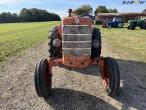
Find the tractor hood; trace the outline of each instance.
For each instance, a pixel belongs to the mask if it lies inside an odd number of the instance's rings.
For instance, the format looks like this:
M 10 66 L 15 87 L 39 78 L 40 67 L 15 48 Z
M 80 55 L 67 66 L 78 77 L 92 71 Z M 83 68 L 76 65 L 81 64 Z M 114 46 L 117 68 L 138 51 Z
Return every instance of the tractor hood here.
M 73 16 L 75 17 L 67 17 L 63 18 L 63 25 L 92 25 L 92 19 L 90 18 L 83 17 L 77 16 Z

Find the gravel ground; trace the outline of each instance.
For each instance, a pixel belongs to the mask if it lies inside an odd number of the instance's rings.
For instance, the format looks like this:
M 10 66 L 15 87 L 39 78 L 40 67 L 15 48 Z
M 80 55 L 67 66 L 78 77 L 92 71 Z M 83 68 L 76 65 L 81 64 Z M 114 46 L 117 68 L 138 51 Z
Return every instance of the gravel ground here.
M 47 58 L 48 56 L 47 49 L 48 51 L 47 42 L 42 43 L 35 47 L 22 52 L 16 56 L 11 58 L 7 61 L 0 64 L 0 110 L 59 110 L 121 110 L 135 110 L 137 109 L 142 110 L 146 110 L 146 63 L 136 61 L 128 60 L 124 60 L 116 54 L 109 51 L 106 47 L 105 43 L 102 52 L 104 56 L 111 56 L 117 59 L 120 68 L 121 76 L 121 87 L 119 96 L 115 99 L 108 97 L 102 88 L 99 76 L 99 69 L 94 65 L 84 69 L 80 70 L 67 69 L 56 67 L 53 68 L 53 91 L 52 95 L 49 99 L 45 100 L 37 96 L 35 92 L 34 85 L 33 77 L 34 73 L 34 68 L 36 61 L 42 58 Z

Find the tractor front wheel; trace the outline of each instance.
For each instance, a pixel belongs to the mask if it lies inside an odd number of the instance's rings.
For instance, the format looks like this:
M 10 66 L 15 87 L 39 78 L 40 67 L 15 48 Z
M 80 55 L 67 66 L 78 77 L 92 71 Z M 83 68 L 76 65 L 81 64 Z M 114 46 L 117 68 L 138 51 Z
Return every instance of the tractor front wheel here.
M 48 60 L 46 59 L 41 59 L 41 60 L 37 62 L 35 69 L 35 73 L 34 78 L 35 88 L 36 92 L 39 97 L 47 98 L 51 93 L 51 88 L 52 78 L 52 74 L 51 74 L 49 69 L 50 69 L 48 64 Z
M 145 29 L 146 31 L 146 22 L 143 27 L 143 29 Z
M 105 73 L 101 74 L 102 81 L 106 91 L 109 96 L 113 97 L 117 95 L 118 93 L 118 92 L 120 85 L 120 74 L 117 62 L 116 63 L 115 59 L 107 57 L 106 59 L 105 57 L 104 64 L 104 72 Z

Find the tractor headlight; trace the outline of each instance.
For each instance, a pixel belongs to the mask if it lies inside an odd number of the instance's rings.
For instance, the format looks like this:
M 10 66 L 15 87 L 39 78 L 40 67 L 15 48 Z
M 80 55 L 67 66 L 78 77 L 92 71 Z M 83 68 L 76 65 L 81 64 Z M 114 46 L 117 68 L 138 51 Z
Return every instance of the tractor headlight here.
M 53 42 L 53 46 L 59 48 L 61 45 L 61 40 L 59 39 L 54 39 Z

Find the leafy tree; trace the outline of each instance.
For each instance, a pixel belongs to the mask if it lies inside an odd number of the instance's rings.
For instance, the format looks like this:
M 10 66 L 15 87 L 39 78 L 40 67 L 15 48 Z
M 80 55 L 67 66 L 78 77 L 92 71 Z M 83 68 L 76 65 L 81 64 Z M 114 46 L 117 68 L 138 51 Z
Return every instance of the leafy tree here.
M 10 12 L 6 13 L 7 12 L 4 12 L 0 14 L 0 23 L 3 23 L 8 22 L 8 23 L 12 22 L 16 22 L 18 19 L 17 14 L 15 13 L 11 14 Z
M 90 5 L 81 5 L 81 6 L 73 11 L 73 13 L 77 15 L 81 15 L 87 13 L 89 14 L 92 13 L 93 9 Z
M 46 12 L 48 11 L 34 8 L 30 9 L 24 9 L 26 8 L 22 9 L 22 12 L 21 10 L 19 17 L 20 15 L 20 18 L 24 21 L 51 21 L 55 20 L 56 21 L 61 20 L 59 16 L 57 14 Z
M 117 9 L 108 9 L 109 13 L 118 13 Z
M 25 8 L 24 8 L 20 11 L 20 15 L 19 16 L 22 21 L 32 21 L 31 18 L 32 20 L 32 15 L 31 11 Z
M 106 6 L 98 6 L 95 11 L 95 15 L 98 13 L 109 13 L 108 8 L 107 10 Z

